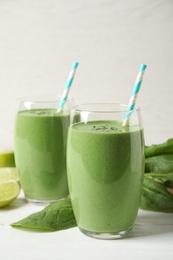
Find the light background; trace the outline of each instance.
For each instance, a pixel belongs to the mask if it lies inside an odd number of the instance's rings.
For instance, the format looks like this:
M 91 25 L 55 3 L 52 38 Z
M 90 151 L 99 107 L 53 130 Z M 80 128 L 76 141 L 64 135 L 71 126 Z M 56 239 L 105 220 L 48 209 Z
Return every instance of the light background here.
M 137 103 L 142 109 L 143 120 L 146 144 L 159 143 L 173 137 L 173 88 L 172 84 L 173 68 L 173 0 L 167 0 L 79 0 L 0 0 L 0 149 L 13 149 L 13 140 L 14 118 L 17 98 L 23 96 L 50 94 L 58 95 L 62 93 L 72 62 L 77 59 L 79 65 L 70 94 L 75 98 L 75 103 L 96 102 L 119 102 L 128 103 L 140 64 L 144 63 L 148 65 L 141 90 L 138 96 Z

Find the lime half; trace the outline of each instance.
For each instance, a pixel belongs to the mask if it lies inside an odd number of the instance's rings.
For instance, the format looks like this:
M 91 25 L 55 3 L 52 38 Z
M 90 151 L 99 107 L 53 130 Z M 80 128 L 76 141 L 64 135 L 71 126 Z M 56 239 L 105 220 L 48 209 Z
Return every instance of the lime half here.
M 16 168 L 0 168 L 0 207 L 3 207 L 9 204 L 14 200 L 15 200 L 18 195 L 20 191 L 19 176 Z
M 13 180 L 3 183 L 0 184 L 0 207 L 3 207 L 9 204 L 14 200 L 15 200 L 18 195 L 20 191 L 20 187 L 18 183 L 19 182 L 17 182 Z
M 12 151 L 1 151 L 0 154 L 0 167 L 15 167 L 15 165 L 14 152 Z
M 17 169 L 13 167 L 2 167 L 4 168 L 0 168 L 0 184 L 6 182 L 10 181 L 11 180 L 19 181 L 19 177 Z

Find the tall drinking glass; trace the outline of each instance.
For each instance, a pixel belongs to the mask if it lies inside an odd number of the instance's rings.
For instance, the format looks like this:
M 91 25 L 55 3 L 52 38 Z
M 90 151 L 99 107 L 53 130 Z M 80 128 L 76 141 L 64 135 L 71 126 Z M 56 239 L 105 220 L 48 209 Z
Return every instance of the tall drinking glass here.
M 19 172 L 21 186 L 23 189 L 27 200 L 33 202 L 48 203 L 65 197 L 69 195 L 67 180 L 66 165 L 66 145 L 68 128 L 70 123 L 70 111 L 74 103 L 73 99 L 69 97 L 64 106 L 62 111 L 58 113 L 57 110 L 61 97 L 44 97 L 23 98 L 18 100 L 17 107 L 17 111 L 15 119 L 15 160 L 17 168 Z
M 144 169 L 144 140 L 140 109 L 137 105 L 130 117 L 130 122 L 128 126 L 122 126 L 125 115 L 127 111 L 127 105 L 119 104 L 82 104 L 74 107 L 71 112 L 71 123 L 68 134 L 67 153 L 67 171 L 70 194 L 74 212 L 79 229 L 85 234 L 89 236 L 101 239 L 113 239 L 122 237 L 128 234 L 132 228 L 137 215 L 141 194 Z

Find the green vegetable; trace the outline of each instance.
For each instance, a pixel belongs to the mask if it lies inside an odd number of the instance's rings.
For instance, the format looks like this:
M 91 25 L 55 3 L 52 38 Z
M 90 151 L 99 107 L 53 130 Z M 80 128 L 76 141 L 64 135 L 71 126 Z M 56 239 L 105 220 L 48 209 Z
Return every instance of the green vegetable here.
M 169 154 L 169 153 L 173 154 L 173 138 L 171 139 L 169 139 L 165 142 L 161 144 L 155 144 L 150 146 L 146 146 L 145 149 L 145 156 L 146 158 L 149 157 L 155 156 L 161 154 Z
M 17 222 L 11 224 L 12 227 L 26 228 L 44 231 L 55 231 L 67 229 L 77 226 L 72 207 L 70 199 L 65 199 L 55 202 L 54 202 L 49 205 L 42 210 L 38 212 L 34 213 L 23 219 Z
M 173 171 L 173 153 L 171 154 L 167 154 L 159 155 L 151 157 L 146 158 L 145 163 L 145 172 L 155 172 L 168 173 L 172 171 Z
M 163 184 L 157 182 L 151 178 L 151 179 L 147 177 L 144 178 L 143 187 L 143 193 L 141 199 L 141 206 L 143 209 L 156 211 L 169 212 L 173 212 L 173 197 L 171 193 L 169 192 L 168 191 Z
M 170 191 L 172 190 L 173 184 L 173 139 L 169 139 L 169 140 L 161 144 L 153 145 L 145 147 L 145 157 L 146 155 L 145 164 L 145 171 L 144 178 L 142 195 L 140 205 L 142 209 L 165 212 L 173 212 L 173 196 Z

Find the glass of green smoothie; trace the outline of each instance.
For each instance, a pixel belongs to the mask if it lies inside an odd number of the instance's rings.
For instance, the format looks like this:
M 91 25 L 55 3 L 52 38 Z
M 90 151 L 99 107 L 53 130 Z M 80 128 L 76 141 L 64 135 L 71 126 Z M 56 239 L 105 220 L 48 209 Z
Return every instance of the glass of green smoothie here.
M 15 147 L 15 158 L 16 166 L 19 172 L 21 186 L 25 194 L 25 196 L 28 201 L 40 203 L 49 203 L 68 196 L 69 194 L 66 169 L 66 150 L 67 134 L 70 121 L 70 112 L 74 102 L 73 98 L 69 97 L 68 98 L 64 106 L 62 111 L 58 112 L 58 105 L 61 99 L 61 96 L 49 97 L 20 98 L 17 103 L 17 112 L 15 118 L 15 135 L 14 139 Z
M 137 105 L 130 115 L 129 125 L 123 126 L 123 121 L 127 111 L 127 105 L 119 104 L 107 104 L 88 104 L 78 105 L 73 108 L 71 112 L 71 123 L 69 129 L 67 141 L 67 172 L 70 195 L 75 216 L 79 229 L 85 234 L 92 237 L 102 239 L 114 239 L 124 237 L 129 233 L 133 226 L 137 215 L 141 194 L 144 170 L 144 139 L 140 108 Z

